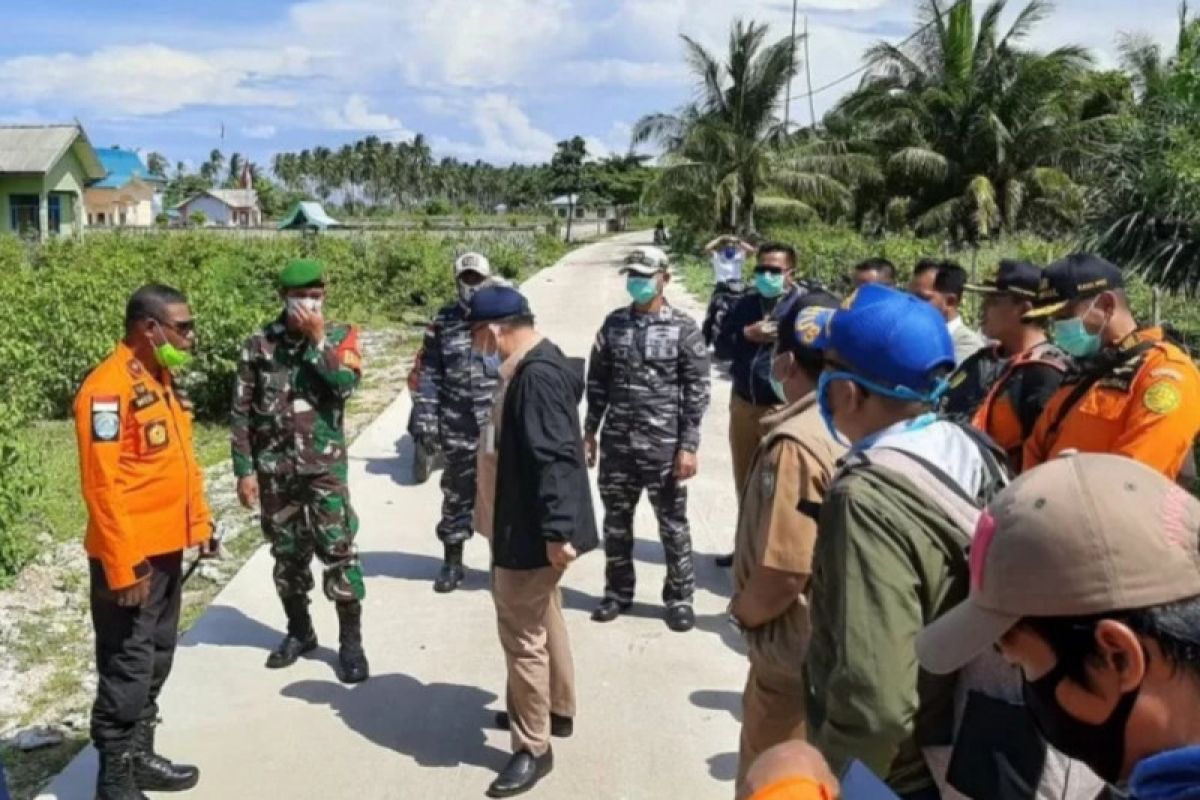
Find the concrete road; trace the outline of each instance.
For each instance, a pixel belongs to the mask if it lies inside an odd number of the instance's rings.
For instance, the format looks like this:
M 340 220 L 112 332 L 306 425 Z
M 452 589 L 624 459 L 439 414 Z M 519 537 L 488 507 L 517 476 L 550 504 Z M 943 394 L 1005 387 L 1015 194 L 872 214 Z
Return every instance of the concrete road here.
M 270 555 L 263 549 L 252 558 L 183 639 L 162 703 L 161 752 L 199 764 L 204 774 L 192 798 L 285 798 L 292 800 L 479 798 L 508 757 L 509 735 L 489 727 L 504 686 L 504 669 L 487 582 L 488 550 L 477 536 L 468 546 L 469 575 L 463 589 L 445 597 L 430 588 L 440 563 L 440 546 L 433 533 L 441 500 L 436 478 L 421 486 L 410 485 L 411 447 L 404 432 L 411 402 L 405 394 L 363 433 L 351 449 L 351 491 L 362 523 L 359 541 L 367 577 L 365 639 L 374 677 L 357 687 L 342 686 L 334 675 L 337 636 L 334 609 L 317 592 L 312 609 L 323 647 L 288 670 L 268 671 L 262 664 L 282 634 L 283 616 L 272 587 Z M 660 594 L 665 567 L 653 517 L 644 498 L 637 514 L 638 597 L 630 614 L 604 626 L 588 619 L 603 587 L 604 556 L 598 551 L 576 562 L 564 581 L 565 604 L 578 675 L 579 709 L 574 738 L 555 741 L 556 770 L 529 796 L 570 800 L 623 800 L 732 798 L 745 663 L 739 640 L 724 621 L 730 586 L 728 573 L 713 566 L 712 556 L 731 547 L 736 512 L 727 439 L 728 382 L 715 379 L 711 409 L 705 420 L 700 475 L 691 483 L 690 516 L 697 560 L 697 629 L 687 634 L 671 633 L 662 621 Z M 605 314 L 627 301 L 617 263 L 633 243 L 648 243 L 649 234 L 629 234 L 583 248 L 531 279 L 524 287 L 543 331 L 570 355 L 585 356 Z M 96 756 L 89 750 L 76 759 L 41 797 L 77 800 L 91 797 Z M 704 309 L 677 287 L 670 287 L 671 301 L 700 318 Z

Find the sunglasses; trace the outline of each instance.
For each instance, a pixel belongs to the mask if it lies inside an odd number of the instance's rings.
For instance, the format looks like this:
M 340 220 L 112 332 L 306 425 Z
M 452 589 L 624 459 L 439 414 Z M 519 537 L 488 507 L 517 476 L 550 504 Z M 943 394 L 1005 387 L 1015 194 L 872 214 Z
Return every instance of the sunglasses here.
M 186 338 L 195 334 L 196 330 L 194 320 L 175 321 L 156 319 L 155 322 L 174 331 L 179 335 Z

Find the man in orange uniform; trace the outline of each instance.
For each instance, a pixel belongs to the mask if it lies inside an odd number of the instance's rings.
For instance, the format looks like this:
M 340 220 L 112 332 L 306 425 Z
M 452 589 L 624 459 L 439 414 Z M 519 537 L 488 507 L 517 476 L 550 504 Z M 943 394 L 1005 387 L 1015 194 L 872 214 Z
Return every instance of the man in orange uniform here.
M 1024 445 L 1047 403 L 1060 387 L 1071 364 L 1070 359 L 1048 340 L 1043 319 L 1027 320 L 1024 315 L 1039 307 L 1038 295 L 1043 271 L 1031 263 L 1002 259 L 994 276 L 976 285 L 967 284 L 965 291 L 982 295 L 981 312 L 981 331 L 993 343 L 968 357 L 950 378 L 942 409 L 950 417 L 968 422 L 991 437 L 1007 454 L 1009 466 L 1016 472 L 1020 472 Z
M 154 728 L 158 714 L 157 699 L 171 668 L 176 644 L 181 600 L 181 565 L 184 549 L 202 544 L 207 552 L 213 526 L 192 444 L 192 422 L 174 387 L 171 369 L 186 366 L 195 340 L 194 323 L 184 295 L 166 286 L 150 285 L 135 291 L 126 308 L 124 341 L 86 377 L 74 403 L 82 489 L 89 516 L 86 539 L 91 578 L 90 596 L 99 682 L 91 719 L 91 737 L 101 757 L 96 800 L 143 800 L 142 791 L 179 791 L 195 787 L 200 773 L 195 767 L 174 764 L 154 752 Z
M 1066 450 L 1111 453 L 1135 459 L 1176 480 L 1189 457 L 1200 426 L 1200 373 L 1184 350 L 1165 339 L 1161 328 L 1139 329 L 1130 309 L 1119 268 L 1095 256 L 1076 253 L 1046 268 L 1041 295 L 1045 305 L 1027 314 L 1027 318 L 1054 316 L 1052 336 L 1057 346 L 1079 361 L 1079 366 L 1051 399 L 1024 447 L 1023 469 L 1028 470 Z

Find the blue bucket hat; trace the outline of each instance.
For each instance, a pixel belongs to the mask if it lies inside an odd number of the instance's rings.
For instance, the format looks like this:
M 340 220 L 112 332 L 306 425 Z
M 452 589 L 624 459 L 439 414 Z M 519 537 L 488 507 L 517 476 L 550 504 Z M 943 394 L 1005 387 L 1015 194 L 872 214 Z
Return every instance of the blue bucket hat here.
M 953 342 L 944 318 L 933 306 L 916 297 L 879 284 L 869 284 L 861 287 L 837 309 L 811 308 L 804 310 L 796 320 L 796 334 L 802 344 L 833 355 L 832 360 L 869 389 L 899 399 L 934 402 L 944 389 L 944 373 L 955 367 Z

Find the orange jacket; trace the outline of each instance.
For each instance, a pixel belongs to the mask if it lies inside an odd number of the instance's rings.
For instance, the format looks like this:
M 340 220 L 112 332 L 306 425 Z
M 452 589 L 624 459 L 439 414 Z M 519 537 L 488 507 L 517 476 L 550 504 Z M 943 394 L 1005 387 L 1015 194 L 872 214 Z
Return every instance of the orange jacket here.
M 1064 407 L 1079 382 L 1079 375 L 1068 379 L 1048 403 L 1024 449 L 1023 467 L 1026 471 L 1069 449 L 1123 455 L 1148 465 L 1174 480 L 1178 475 L 1200 429 L 1200 373 L 1185 351 L 1164 339 L 1162 329 L 1154 328 L 1135 332 L 1113 353 L 1115 365 L 1068 409 Z M 1151 344 L 1148 350 L 1139 354 L 1134 349 L 1143 342 Z M 1121 360 L 1120 353 L 1130 353 L 1128 358 Z
M 110 590 L 128 587 L 149 575 L 148 557 L 181 550 L 208 540 L 212 530 L 211 514 L 204 496 L 203 479 L 193 451 L 191 418 L 173 391 L 168 372 L 163 385 L 146 370 L 123 343 L 86 378 L 75 399 L 74 410 L 83 495 L 89 515 L 85 544 L 88 555 L 101 561 Z
M 1070 367 L 1069 359 L 1046 341 L 1011 358 L 990 388 L 983 401 L 972 416 L 971 425 L 988 434 L 1008 455 L 1010 467 L 1020 470 L 1023 455 L 1023 445 L 1041 411 L 1036 405 L 1039 398 L 1044 402 L 1049 401 Z M 1040 376 L 1042 386 L 1030 387 L 1028 373 L 1021 370 L 1039 365 L 1047 368 L 1045 376 Z M 1018 404 L 1029 404 L 1029 414 L 1024 414 Z M 1036 394 L 1030 392 L 1036 388 Z

